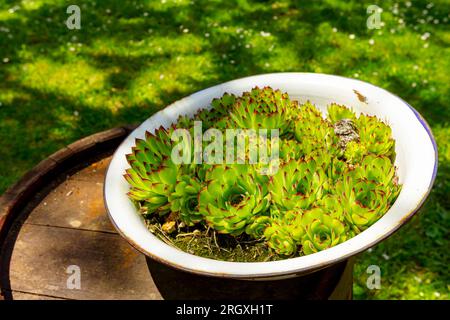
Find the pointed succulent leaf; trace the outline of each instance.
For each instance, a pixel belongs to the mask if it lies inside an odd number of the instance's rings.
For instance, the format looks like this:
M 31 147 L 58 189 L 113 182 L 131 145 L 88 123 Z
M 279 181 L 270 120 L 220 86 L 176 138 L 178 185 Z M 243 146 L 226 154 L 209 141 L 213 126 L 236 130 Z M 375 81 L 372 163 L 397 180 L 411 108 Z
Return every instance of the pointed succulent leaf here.
M 333 124 L 339 121 L 344 119 L 348 119 L 352 120 L 356 119 L 356 116 L 354 112 L 345 106 L 334 103 L 333 103 L 328 106 L 327 111 L 327 117 Z

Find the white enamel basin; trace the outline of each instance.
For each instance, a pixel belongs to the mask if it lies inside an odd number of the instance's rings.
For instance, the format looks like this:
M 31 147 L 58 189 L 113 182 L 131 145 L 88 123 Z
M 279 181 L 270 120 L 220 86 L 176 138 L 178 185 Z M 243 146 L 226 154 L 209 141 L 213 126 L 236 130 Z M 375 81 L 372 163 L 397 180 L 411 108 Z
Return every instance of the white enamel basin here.
M 194 273 L 212 276 L 256 280 L 271 278 L 284 278 L 308 273 L 348 258 L 369 248 L 389 236 L 414 215 L 422 205 L 429 193 L 436 175 L 437 165 L 437 147 L 429 127 L 421 116 L 403 100 L 383 89 L 362 81 L 330 75 L 305 73 L 277 73 L 253 76 L 228 82 L 200 91 L 174 103 L 149 118 L 128 136 L 116 151 L 107 172 L 104 190 L 105 203 L 112 222 L 122 236 L 144 254 L 170 266 Z M 142 218 L 126 195 L 129 187 L 122 175 L 128 167 L 125 155 L 130 153 L 136 138 L 144 138 L 145 131 L 152 131 L 161 126 L 167 127 L 183 114 L 191 115 L 201 108 L 208 107 L 212 99 L 220 97 L 226 92 L 238 95 L 256 86 L 267 86 L 287 92 L 291 98 L 303 102 L 309 100 L 325 112 L 327 105 L 334 102 L 351 107 L 358 113 L 374 115 L 384 120 L 391 126 L 396 145 L 396 162 L 400 182 L 403 186 L 398 198 L 388 212 L 378 221 L 364 232 L 345 242 L 329 249 L 310 255 L 278 261 L 245 263 L 227 262 L 204 258 L 187 253 L 168 245 L 149 232 L 144 223 Z

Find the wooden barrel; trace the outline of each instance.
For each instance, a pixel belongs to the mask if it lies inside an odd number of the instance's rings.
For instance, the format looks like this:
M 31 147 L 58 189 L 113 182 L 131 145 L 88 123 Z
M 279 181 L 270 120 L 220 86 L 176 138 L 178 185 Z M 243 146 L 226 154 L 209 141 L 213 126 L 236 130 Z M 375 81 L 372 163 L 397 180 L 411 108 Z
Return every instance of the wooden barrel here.
M 103 184 L 105 172 L 113 152 L 134 127 L 120 127 L 93 135 L 78 141 L 57 152 L 40 163 L 0 197 L 0 257 L 1 299 L 299 299 L 350 299 L 352 295 L 352 262 L 346 261 L 307 275 L 292 279 L 272 281 L 246 281 L 204 277 L 176 270 L 146 258 L 127 243 L 115 230 L 108 219 L 103 203 Z

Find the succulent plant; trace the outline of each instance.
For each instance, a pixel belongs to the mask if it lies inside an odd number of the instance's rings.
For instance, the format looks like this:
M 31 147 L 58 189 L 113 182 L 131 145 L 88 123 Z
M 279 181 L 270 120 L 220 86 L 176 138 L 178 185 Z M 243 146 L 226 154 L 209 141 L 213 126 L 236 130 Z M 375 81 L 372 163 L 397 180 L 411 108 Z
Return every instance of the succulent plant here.
M 278 254 L 285 256 L 289 256 L 293 254 L 297 251 L 297 247 L 296 243 L 292 237 L 290 233 L 284 225 L 274 222 L 270 226 L 265 229 L 264 233 L 264 237 L 268 246 L 272 249 Z
M 132 153 L 127 155 L 127 162 L 138 172 L 143 175 L 158 167 L 164 160 L 170 157 L 172 149 L 171 139 L 170 137 L 173 127 L 167 130 L 161 127 L 154 132 L 153 134 L 147 131 L 145 133 L 145 139 L 136 139 L 134 148 L 132 146 Z
M 366 229 L 381 217 L 387 210 L 387 205 L 383 205 L 383 195 L 377 191 L 374 184 L 366 184 L 364 180 L 353 180 L 350 176 L 346 176 L 336 184 L 336 191 L 342 193 L 339 201 L 343 207 L 344 211 L 344 217 L 354 231 L 358 233 Z
M 189 129 L 193 128 L 194 124 L 194 118 L 190 117 L 186 115 L 180 115 L 177 120 L 176 125 L 179 128 L 186 129 L 190 130 Z M 200 113 L 203 109 L 199 111 Z
M 401 188 L 394 180 L 395 170 L 391 163 L 389 157 L 369 155 L 362 160 L 361 164 L 354 168 L 349 170 L 342 180 L 336 184 L 336 190 L 340 197 L 341 203 L 345 209 L 345 218 L 355 231 L 359 233 L 369 227 L 381 217 L 388 209 L 400 192 Z
M 279 152 L 280 158 L 284 160 L 284 161 L 297 160 L 301 159 L 305 154 L 302 147 L 298 142 L 298 141 L 290 139 L 285 139 L 280 141 L 280 148 Z
M 303 213 L 301 220 L 301 224 L 304 229 L 304 233 L 301 240 L 302 251 L 305 255 L 324 250 L 343 242 L 347 239 L 347 236 L 344 224 L 337 219 L 330 217 L 322 208 L 314 208 Z
M 354 167 L 348 174 L 352 179 L 364 180 L 367 185 L 376 185 L 379 192 L 383 193 L 383 203 L 389 206 L 395 201 L 401 189 L 401 185 L 398 184 L 398 180 L 396 176 L 396 169 L 389 158 L 385 156 L 378 156 L 371 154 L 364 157 L 360 164 Z
M 356 164 L 361 162 L 364 156 L 368 153 L 367 149 L 364 144 L 354 140 L 347 143 L 346 142 L 344 153 L 344 158 L 351 164 Z
M 359 138 L 362 144 L 366 147 L 368 152 L 378 155 L 384 155 L 390 157 L 394 156 L 394 141 L 392 137 L 392 129 L 374 116 L 370 116 L 362 114 L 357 120 L 356 123 L 359 133 Z
M 302 158 L 302 160 L 307 162 L 314 161 L 317 167 L 321 167 L 325 171 L 328 181 L 324 186 L 327 187 L 331 185 L 341 177 L 344 171 L 348 165 L 344 160 L 339 158 L 334 154 L 325 149 L 317 149 Z
M 299 218 L 301 218 L 301 211 L 292 210 L 286 211 L 280 210 L 275 207 L 271 207 L 270 215 L 257 216 L 253 218 L 251 223 L 246 227 L 246 233 L 256 239 L 264 239 L 269 248 L 273 249 L 278 255 L 288 256 L 298 252 L 297 247 L 304 233 L 303 227 L 299 224 Z
M 273 222 L 272 218 L 266 215 L 260 215 L 258 216 L 254 216 L 251 220 L 249 224 L 247 226 L 245 230 L 245 233 L 251 236 L 256 239 L 262 238 L 264 236 L 264 232 L 267 227 L 271 226 Z
M 224 117 L 227 117 L 230 113 L 230 112 L 236 103 L 237 99 L 235 95 L 227 93 L 226 92 L 223 96 L 218 99 L 214 99 L 211 103 L 212 109 L 209 111 L 213 111 L 211 115 L 214 116 L 214 119 L 210 118 L 214 121 L 214 127 L 217 128 L 216 124 L 217 120 L 219 120 Z
M 323 190 L 327 183 L 327 178 L 324 170 L 316 159 L 310 159 L 310 161 L 298 160 L 299 161 L 292 160 L 281 165 L 277 173 L 270 177 L 269 189 L 273 203 L 284 210 L 301 209 L 309 208 L 314 202 L 322 196 Z
M 157 211 L 161 214 L 169 213 L 170 209 L 170 205 L 168 202 L 168 195 L 172 192 L 174 182 L 175 184 L 178 169 L 171 161 L 169 157 L 171 153 L 170 129 L 158 128 L 153 135 L 150 131 L 145 133 L 145 139 L 136 139 L 136 144 L 132 149 L 132 153 L 127 155 L 127 160 L 131 168 L 127 169 L 124 176 L 131 186 L 128 196 L 136 201 L 145 201 L 145 206 L 149 213 Z
M 170 209 L 174 213 L 178 214 L 182 222 L 184 222 L 187 226 L 191 226 L 202 221 L 203 217 L 198 208 L 198 195 L 203 185 L 196 177 L 191 177 L 185 174 L 178 176 L 174 189 L 168 198 L 171 205 Z
M 395 156 L 395 145 L 390 127 L 375 117 L 362 114 L 358 116 L 349 108 L 336 104 L 330 104 L 326 118 L 309 102 L 299 105 L 286 94 L 268 87 L 261 89 L 256 87 L 240 96 L 226 94 L 212 101 L 210 110 L 202 109 L 191 117 L 180 116 L 176 124 L 167 129 L 159 128 L 153 133 L 147 132 L 144 139 L 138 139 L 127 158 L 131 168 L 126 170 L 125 178 L 130 185 L 129 197 L 138 204 L 145 218 L 160 217 L 162 232 L 172 236 L 184 226 L 208 230 L 213 229 L 225 237 L 250 238 L 282 257 L 305 255 L 324 250 L 345 241 L 368 228 L 387 212 L 398 196 L 401 189 L 394 164 Z M 245 141 L 244 154 L 235 153 L 237 163 L 231 164 L 191 163 L 174 164 L 170 158 L 175 143 L 170 138 L 176 128 L 187 128 L 193 137 L 195 121 L 202 121 L 202 129 L 280 129 L 280 141 L 240 132 L 234 139 L 234 148 L 241 141 Z M 267 145 L 269 151 L 279 143 L 279 157 L 268 164 L 262 161 L 259 149 L 255 163 L 250 152 L 254 146 Z
M 333 103 L 328 106 L 327 111 L 327 117 L 332 123 L 333 124 L 337 123 L 337 122 L 345 119 L 350 120 L 355 120 L 356 116 L 354 112 L 345 106 L 334 103 Z
M 340 221 L 344 221 L 345 219 L 345 211 L 343 206 L 341 202 L 342 201 L 339 195 L 329 193 L 329 194 L 324 195 L 317 203 L 317 207 L 321 208 L 325 211 L 327 215 Z
M 274 90 L 268 86 L 261 89 L 256 87 L 249 92 L 244 92 L 242 97 L 237 98 L 231 110 L 230 115 L 232 121 L 232 125 L 236 128 L 259 129 L 278 129 L 281 135 L 285 134 L 289 129 L 292 117 L 297 108 L 297 103 L 291 101 L 288 95 L 278 90 Z
M 305 231 L 303 226 L 301 222 L 303 214 L 304 214 L 304 210 L 300 209 L 293 209 L 295 210 L 280 211 L 276 215 L 277 210 L 272 210 L 272 215 L 274 215 L 278 221 L 284 225 L 290 236 L 296 243 L 298 245 L 299 245 L 303 236 Z
M 269 206 L 269 198 L 267 188 L 262 182 L 263 177 L 258 177 L 253 167 L 246 165 L 240 165 L 218 165 L 213 167 L 206 175 L 207 185 L 199 194 L 199 205 L 200 211 L 204 216 L 206 222 L 218 232 L 233 235 L 238 235 L 245 231 L 247 225 L 251 222 L 253 217 L 266 211 Z
M 231 108 L 235 102 L 236 98 L 235 96 L 231 94 L 225 93 L 221 98 L 215 99 L 211 102 L 211 108 L 200 109 L 191 117 L 185 115 L 179 116 L 176 125 L 177 128 L 193 129 L 194 125 L 194 121 L 202 121 L 202 129 L 206 130 L 210 128 L 215 128 L 221 130 L 226 129 L 229 125 L 230 120 L 229 113 Z
M 147 164 L 136 161 L 131 163 L 131 168 L 126 170 L 125 178 L 131 186 L 128 196 L 135 201 L 143 201 L 148 213 L 156 212 L 162 215 L 170 212 L 170 204 L 168 199 L 174 188 L 176 182 L 178 169 L 176 165 L 173 164 L 173 162 L 166 158 L 165 161 L 151 171 L 147 172 L 143 171 Z
M 301 106 L 299 112 L 293 123 L 293 131 L 302 151 L 302 155 L 307 155 L 314 151 L 319 149 L 326 150 L 326 152 L 333 154 L 337 154 L 339 150 L 338 150 L 337 145 L 338 139 L 334 132 L 332 124 L 324 119 L 321 112 L 317 109 L 309 102 L 307 102 Z
M 202 125 L 204 130 L 211 128 L 222 130 L 226 129 L 230 120 L 230 118 L 226 112 L 230 107 L 230 106 L 225 103 L 229 103 L 229 99 L 225 99 L 223 98 L 219 100 L 219 99 L 212 103 L 214 107 L 211 109 L 203 109 L 199 111 L 193 116 L 196 121 L 202 121 Z

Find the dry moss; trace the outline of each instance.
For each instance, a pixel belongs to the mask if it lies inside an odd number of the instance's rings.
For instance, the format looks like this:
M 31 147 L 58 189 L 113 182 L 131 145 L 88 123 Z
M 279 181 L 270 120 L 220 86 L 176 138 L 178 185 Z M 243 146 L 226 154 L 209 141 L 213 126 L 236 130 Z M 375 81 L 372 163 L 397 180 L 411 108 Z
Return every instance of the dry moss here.
M 284 258 L 275 253 L 265 245 L 263 240 L 254 240 L 245 235 L 238 237 L 233 237 L 228 235 L 220 234 L 211 228 L 202 226 L 197 226 L 196 228 L 182 227 L 171 233 L 164 232 L 162 225 L 165 221 L 159 217 L 149 217 L 145 220 L 149 230 L 156 236 L 167 244 L 194 255 L 217 260 L 236 262 L 262 262 L 280 260 Z

